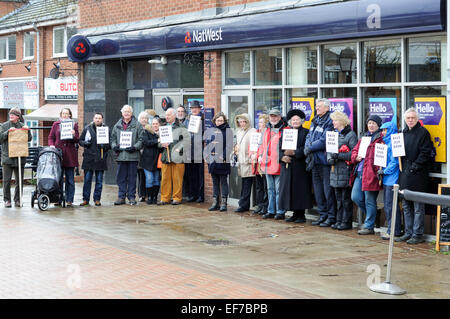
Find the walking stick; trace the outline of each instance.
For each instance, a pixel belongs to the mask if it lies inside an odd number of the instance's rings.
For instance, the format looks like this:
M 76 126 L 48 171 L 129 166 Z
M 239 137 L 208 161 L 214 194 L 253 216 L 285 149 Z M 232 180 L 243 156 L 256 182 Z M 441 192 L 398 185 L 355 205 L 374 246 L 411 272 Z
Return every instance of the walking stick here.
M 169 148 L 168 146 L 166 147 L 168 158 L 169 163 L 171 163 L 170 155 Z
M 22 180 L 21 163 L 21 158 L 19 155 L 18 160 L 19 180 L 19 207 L 22 207 Z
M 398 157 L 399 164 L 399 168 L 402 173 L 402 168 L 401 157 Z

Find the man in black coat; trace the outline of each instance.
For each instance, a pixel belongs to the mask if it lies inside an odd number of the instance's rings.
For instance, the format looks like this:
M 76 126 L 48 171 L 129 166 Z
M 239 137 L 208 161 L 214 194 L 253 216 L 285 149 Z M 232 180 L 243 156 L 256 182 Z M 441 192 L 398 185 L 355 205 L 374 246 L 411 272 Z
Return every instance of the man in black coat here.
M 96 207 L 101 205 L 100 199 L 101 199 L 102 188 L 104 171 L 107 170 L 107 153 L 110 148 L 110 144 L 97 144 L 97 128 L 103 126 L 103 117 L 102 113 L 95 113 L 92 124 L 91 123 L 85 127 L 80 137 L 79 142 L 80 146 L 84 147 L 82 168 L 84 171 L 83 201 L 79 206 L 84 206 L 89 205 L 89 201 L 90 197 L 92 180 L 95 172 L 95 187 L 93 197 Z
M 433 145 L 429 132 L 419 123 L 419 116 L 415 108 L 410 108 L 405 112 L 404 117 L 407 126 L 403 132 L 404 136 L 405 156 L 401 157 L 402 169 L 400 173 L 399 182 L 400 189 L 407 189 L 412 191 L 427 192 L 429 180 L 429 169 L 432 161 Z M 416 244 L 424 242 L 423 234 L 424 232 L 424 216 L 425 212 L 424 203 L 407 201 L 403 199 L 403 204 L 405 228 L 405 234 L 395 241 L 407 241 L 408 244 Z

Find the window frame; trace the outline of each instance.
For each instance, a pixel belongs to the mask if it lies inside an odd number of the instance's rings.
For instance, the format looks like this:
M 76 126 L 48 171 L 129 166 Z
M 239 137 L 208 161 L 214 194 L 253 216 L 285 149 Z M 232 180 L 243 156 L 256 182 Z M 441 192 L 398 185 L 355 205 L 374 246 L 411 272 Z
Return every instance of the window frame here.
M 24 32 L 23 37 L 23 60 L 32 60 L 34 59 L 35 51 L 35 36 L 34 32 Z M 32 47 L 32 51 L 33 55 L 29 56 L 26 55 L 27 48 L 26 43 L 27 45 L 26 38 L 27 35 L 31 37 L 33 41 Z
M 67 26 L 60 26 L 58 27 L 54 27 L 52 32 L 53 34 L 53 41 L 52 48 L 53 58 L 63 57 L 67 57 L 67 44 L 69 39 L 68 38 L 68 32 L 67 32 L 69 27 Z M 63 52 L 55 52 L 55 43 L 56 45 L 55 36 L 55 32 L 62 29 L 64 30 L 63 41 Z
M 17 60 L 17 37 L 14 35 L 7 35 L 9 36 L 0 37 L 0 41 L 4 39 L 6 42 L 5 48 L 6 54 L 5 53 L 6 58 L 4 59 L 0 59 L 0 62 L 12 62 Z M 15 56 L 15 59 L 9 59 L 10 53 L 9 38 L 14 38 L 16 43 L 16 52 L 14 52 Z

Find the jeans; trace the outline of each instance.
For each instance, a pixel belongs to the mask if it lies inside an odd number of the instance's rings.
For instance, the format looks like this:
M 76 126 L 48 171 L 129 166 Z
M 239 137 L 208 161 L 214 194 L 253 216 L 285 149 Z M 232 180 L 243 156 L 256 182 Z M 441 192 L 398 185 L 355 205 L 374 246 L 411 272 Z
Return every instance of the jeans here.
M 213 196 L 218 199 L 220 198 L 225 199 L 228 197 L 228 175 L 211 174 L 212 179 L 213 183 Z
M 93 197 L 94 201 L 100 201 L 101 197 L 102 189 L 103 177 L 104 171 L 102 170 L 84 170 L 84 174 L 83 195 L 83 200 L 89 202 L 91 190 L 93 176 L 95 172 L 95 185 Z
M 285 210 L 283 210 L 279 209 L 278 200 L 279 202 L 279 191 L 280 179 L 280 175 L 272 175 L 266 174 L 267 187 L 268 193 L 268 214 L 273 214 L 278 213 L 276 214 L 284 215 L 285 214 Z
M 253 182 L 254 177 L 244 177 L 246 178 L 242 178 L 242 185 L 239 203 L 238 202 L 239 206 L 240 207 L 246 210 L 249 210 L 250 206 L 250 199 Z
M 145 177 L 145 186 L 146 188 L 150 188 L 154 186 L 159 186 L 160 184 L 160 170 L 158 169 L 154 171 L 149 171 L 144 169 Z
M 405 234 L 410 236 L 417 237 L 421 237 L 424 232 L 424 224 L 425 204 L 421 203 L 402 200 L 403 208 L 404 212 Z
M 336 218 L 336 207 L 334 190 L 330 185 L 330 166 L 326 165 L 322 165 L 314 165 L 312 171 L 312 180 L 314 191 L 315 198 L 319 212 L 320 216 L 320 220 L 324 220 L 328 219 L 329 221 L 334 222 Z
M 135 200 L 136 190 L 137 167 L 138 161 L 118 161 L 118 167 L 116 179 L 119 190 L 118 191 L 118 198 L 123 199 L 127 198 L 130 200 Z
M 63 167 L 62 173 L 65 175 L 65 181 L 64 185 L 65 191 L 65 198 L 66 202 L 68 202 L 73 203 L 74 199 L 75 190 L 74 173 L 74 168 L 72 167 Z
M 358 175 L 355 179 L 352 191 L 351 196 L 352 201 L 366 214 L 366 216 L 364 224 L 364 228 L 372 230 L 374 228 L 377 211 L 377 204 L 376 202 L 378 194 L 378 191 L 362 191 L 362 180 L 361 173 L 358 171 Z
M 385 185 L 384 188 L 384 210 L 386 217 L 387 223 L 388 225 L 387 234 L 390 234 L 391 228 L 392 207 L 393 201 L 393 197 L 394 193 L 393 190 L 393 186 L 389 186 Z M 401 234 L 401 217 L 399 207 L 397 202 L 396 212 L 396 216 L 395 229 L 394 236 L 400 236 Z

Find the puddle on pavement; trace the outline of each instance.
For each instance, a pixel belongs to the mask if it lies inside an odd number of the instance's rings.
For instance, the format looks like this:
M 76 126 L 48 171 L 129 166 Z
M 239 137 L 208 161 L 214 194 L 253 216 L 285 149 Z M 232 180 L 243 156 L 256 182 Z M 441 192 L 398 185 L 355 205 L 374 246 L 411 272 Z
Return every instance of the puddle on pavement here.
M 200 242 L 215 246 L 222 245 L 230 245 L 231 243 L 230 241 L 226 240 L 218 239 L 220 240 L 204 240 L 200 241 Z

